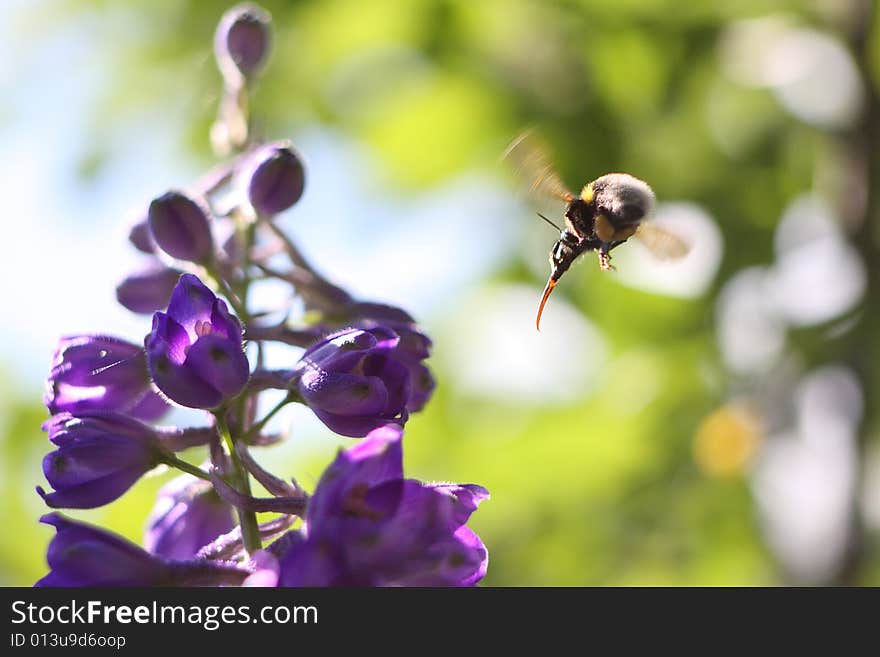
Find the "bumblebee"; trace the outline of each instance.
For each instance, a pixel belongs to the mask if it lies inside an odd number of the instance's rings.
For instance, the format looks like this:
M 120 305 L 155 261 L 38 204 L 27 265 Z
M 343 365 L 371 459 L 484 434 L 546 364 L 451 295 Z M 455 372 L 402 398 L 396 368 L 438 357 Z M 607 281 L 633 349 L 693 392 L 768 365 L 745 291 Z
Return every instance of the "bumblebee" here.
M 549 296 L 563 275 L 577 258 L 589 251 L 596 251 L 601 270 L 612 270 L 610 251 L 633 237 L 641 241 L 657 258 L 674 260 L 687 254 L 689 247 L 681 238 L 649 222 L 643 223 L 650 214 L 655 204 L 655 194 L 647 183 L 626 173 L 612 173 L 606 174 L 584 185 L 579 195 L 572 194 L 546 156 L 546 150 L 532 132 L 526 132 L 516 139 L 505 152 L 505 157 L 513 162 L 519 173 L 530 185 L 530 192 L 561 200 L 565 203 L 564 226 L 560 227 L 542 215 L 538 215 L 559 230 L 561 234 L 550 250 L 551 271 L 540 302 L 536 319 L 536 328 L 540 331 L 540 320 Z

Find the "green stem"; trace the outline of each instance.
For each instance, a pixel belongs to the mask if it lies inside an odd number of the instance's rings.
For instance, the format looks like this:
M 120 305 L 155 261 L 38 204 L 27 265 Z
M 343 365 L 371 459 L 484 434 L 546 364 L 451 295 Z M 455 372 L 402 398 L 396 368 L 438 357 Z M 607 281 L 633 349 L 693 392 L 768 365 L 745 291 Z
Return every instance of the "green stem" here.
M 225 419 L 225 409 L 220 408 L 215 414 L 218 429 L 221 438 L 227 448 L 233 467 L 233 474 L 240 492 L 251 497 L 250 478 L 235 449 L 235 443 Z M 247 552 L 251 554 L 262 547 L 259 529 L 255 513 L 246 511 L 242 509 L 238 509 L 239 522 L 241 527 L 243 543 Z
M 202 469 L 179 458 L 173 454 L 168 454 L 163 457 L 163 462 L 168 465 L 182 471 L 204 480 L 210 481 L 209 475 Z
M 250 428 L 244 437 L 245 442 L 249 442 L 253 438 L 258 435 L 270 419 L 286 405 L 294 401 L 294 396 L 290 394 L 287 394 L 262 418 L 252 426 Z

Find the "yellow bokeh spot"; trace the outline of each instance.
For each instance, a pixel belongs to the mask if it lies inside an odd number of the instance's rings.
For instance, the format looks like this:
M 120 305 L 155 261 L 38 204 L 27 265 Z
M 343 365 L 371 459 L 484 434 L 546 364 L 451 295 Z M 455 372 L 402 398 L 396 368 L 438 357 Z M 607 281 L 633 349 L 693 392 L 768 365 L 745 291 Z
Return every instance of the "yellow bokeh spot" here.
M 694 442 L 694 458 L 698 467 L 707 476 L 726 477 L 738 474 L 747 466 L 761 441 L 761 425 L 755 414 L 742 404 L 732 403 L 721 407 L 710 414 L 702 421 L 695 435 Z

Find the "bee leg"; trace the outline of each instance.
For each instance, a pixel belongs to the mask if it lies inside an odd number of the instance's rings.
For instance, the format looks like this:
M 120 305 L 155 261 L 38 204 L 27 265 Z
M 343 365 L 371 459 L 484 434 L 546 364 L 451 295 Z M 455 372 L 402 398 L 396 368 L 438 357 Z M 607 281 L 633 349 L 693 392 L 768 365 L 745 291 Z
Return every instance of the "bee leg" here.
M 610 255 L 606 246 L 601 246 L 597 251 L 598 256 L 599 260 L 600 269 L 604 271 L 616 271 L 616 268 L 611 264 L 610 259 L 611 261 Z

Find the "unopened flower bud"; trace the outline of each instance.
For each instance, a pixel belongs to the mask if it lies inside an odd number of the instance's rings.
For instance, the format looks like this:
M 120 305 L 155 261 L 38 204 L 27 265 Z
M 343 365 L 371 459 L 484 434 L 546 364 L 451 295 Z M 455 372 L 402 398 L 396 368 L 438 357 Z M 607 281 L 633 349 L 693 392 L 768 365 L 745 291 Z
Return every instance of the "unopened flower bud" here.
M 156 244 L 165 252 L 175 258 L 195 262 L 204 262 L 212 255 L 213 245 L 207 210 L 202 203 L 178 191 L 170 191 L 152 201 L 149 208 L 149 225 Z
M 214 562 L 202 560 L 172 561 L 150 554 L 122 537 L 87 524 L 75 521 L 57 513 L 51 513 L 43 516 L 40 521 L 56 528 L 56 536 L 51 540 L 47 553 L 47 561 L 51 571 L 34 585 L 44 587 L 195 586 L 239 586 L 249 574 L 247 570 L 228 563 Z
M 260 71 L 267 57 L 270 43 L 270 14 L 259 6 L 249 3 L 234 6 L 223 15 L 216 31 L 214 44 L 215 56 L 222 74 L 228 79 L 251 78 Z
M 410 373 L 422 367 L 420 360 L 427 356 L 427 343 L 420 352 L 411 345 L 404 345 L 399 334 L 385 327 L 377 326 L 369 329 L 349 329 L 329 336 L 306 351 L 294 369 L 298 391 L 305 402 L 330 429 L 339 434 L 352 437 L 362 437 L 377 428 L 392 422 L 402 424 L 406 422 L 409 413 L 422 406 L 431 392 L 414 394 Z
M 57 414 L 42 426 L 48 431 L 50 441 L 59 448 L 43 458 L 43 473 L 55 492 L 48 493 L 38 486 L 37 491 L 51 508 L 96 508 L 117 499 L 146 473 L 162 462 L 163 453 L 157 433 L 149 426 L 119 413 L 109 412 L 91 412 L 76 416 L 66 413 Z
M 289 144 L 283 142 L 265 145 L 255 153 L 249 170 L 248 195 L 251 204 L 260 215 L 274 215 L 287 209 L 296 203 L 303 194 L 305 182 L 305 171 L 299 155 Z
M 92 411 L 115 411 L 140 419 L 150 421 L 158 419 L 168 409 L 168 405 L 152 387 L 148 372 L 145 351 L 140 347 L 115 337 L 98 335 L 67 336 L 61 339 L 53 357 L 51 369 L 46 384 L 45 405 L 51 414 L 70 412 L 76 414 Z
M 147 216 L 143 216 L 131 225 L 128 238 L 131 244 L 141 252 L 151 254 L 155 252 L 155 247 Z
M 172 559 L 186 559 L 194 557 L 201 548 L 234 528 L 235 524 L 232 508 L 220 499 L 209 483 L 189 475 L 184 475 L 172 480 L 159 491 L 156 504 L 147 523 L 144 545 L 148 552 Z
M 127 276 L 116 288 L 116 295 L 119 303 L 132 312 L 144 314 L 149 314 L 167 307 L 173 290 L 182 272 L 164 265 L 156 260 Z

